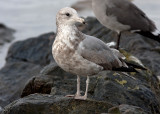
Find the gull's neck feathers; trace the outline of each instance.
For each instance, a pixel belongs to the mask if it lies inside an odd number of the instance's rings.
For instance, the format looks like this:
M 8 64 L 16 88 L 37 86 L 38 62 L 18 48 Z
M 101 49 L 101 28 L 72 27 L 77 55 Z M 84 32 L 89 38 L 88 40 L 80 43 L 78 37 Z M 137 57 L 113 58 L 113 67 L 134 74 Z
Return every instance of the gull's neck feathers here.
M 78 28 L 74 25 L 69 25 L 59 24 L 61 25 L 57 26 L 57 32 L 56 41 L 65 43 L 66 45 L 67 43 L 67 46 L 73 49 L 74 48 L 76 49 L 80 42 L 85 38 L 83 33 L 77 29 Z
M 77 32 L 78 30 L 76 26 L 74 25 L 63 24 L 59 24 L 58 26 L 57 24 L 57 33 L 68 34 L 73 32 Z

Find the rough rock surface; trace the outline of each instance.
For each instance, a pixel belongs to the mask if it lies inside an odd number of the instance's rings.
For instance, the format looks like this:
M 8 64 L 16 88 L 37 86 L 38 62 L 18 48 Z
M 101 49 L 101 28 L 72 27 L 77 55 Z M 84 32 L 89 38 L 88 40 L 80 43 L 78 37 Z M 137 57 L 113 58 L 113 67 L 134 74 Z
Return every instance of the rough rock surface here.
M 106 102 L 97 101 L 93 100 L 86 100 L 88 101 L 80 100 L 76 100 L 71 98 L 67 98 L 60 96 L 43 95 L 39 94 L 34 94 L 22 99 L 18 99 L 20 100 L 15 101 L 6 107 L 5 111 L 1 114 L 98 114 L 109 111 L 107 110 L 112 107 L 112 105 Z
M 23 98 L 19 100 L 14 102 L 6 107 L 4 113 L 9 114 L 13 113 L 9 110 L 14 110 L 19 114 L 24 110 L 23 105 L 19 105 L 16 103 L 22 103 L 19 101 L 24 101 L 24 104 L 28 102 L 28 106 L 33 107 L 32 103 L 25 100 L 28 98 L 36 99 L 40 94 L 35 94 L 32 96 L 23 97 L 34 93 L 44 93 L 49 94 L 50 92 L 54 99 L 47 103 L 53 102 L 57 99 L 53 96 L 64 96 L 68 94 L 75 94 L 76 90 L 76 77 L 71 74 L 65 72 L 56 65 L 52 57 L 51 52 L 51 47 L 55 36 L 52 32 L 47 34 L 43 35 L 36 38 L 33 38 L 13 44 L 9 50 L 7 57 L 7 62 L 4 68 L 0 70 L 0 99 L 4 102 L 0 102 L 0 106 L 4 106 L 16 99 L 20 97 L 21 92 Z M 144 112 L 149 113 L 160 113 L 160 87 L 159 82 L 156 76 L 160 74 L 159 67 L 160 69 L 160 54 L 157 47 L 160 45 L 151 39 L 145 38 L 137 34 L 132 34 L 127 32 L 122 34 L 121 42 L 120 46 L 141 60 L 143 64 L 151 70 L 144 71 L 140 71 L 136 74 L 134 73 L 126 74 L 107 71 L 102 72 L 95 76 L 91 77 L 89 88 L 89 94 L 88 98 L 94 100 L 96 104 L 96 102 L 103 102 L 111 104 L 115 107 L 124 104 L 140 107 Z M 115 33 L 107 29 L 101 25 L 99 23 L 96 19 L 92 18 L 87 18 L 88 26 L 86 27 L 79 25 L 79 29 L 85 33 L 91 35 L 101 38 L 103 41 L 108 42 L 115 40 L 117 38 Z M 38 109 L 42 109 L 40 111 L 44 112 L 47 110 L 43 106 L 39 108 L 41 105 L 41 101 L 48 101 L 46 97 L 39 97 L 42 98 L 32 102 L 37 103 Z M 82 95 L 85 88 L 85 82 L 86 78 L 82 77 L 81 81 Z M 57 110 L 62 110 L 59 106 L 64 105 L 65 101 L 64 102 L 60 97 L 61 105 L 56 104 Z M 42 70 L 40 69 L 51 62 L 51 65 L 47 66 Z M 87 101 L 80 102 L 83 104 L 89 102 L 87 98 Z M 103 113 L 107 113 L 108 109 Z M 18 110 L 15 109 L 18 109 L 22 107 L 22 109 Z M 69 109 L 71 107 L 66 107 Z M 24 89 L 22 93 L 23 87 Z M 40 74 L 39 72 L 41 70 Z
M 37 37 L 28 39 L 23 41 L 19 41 L 13 44 L 9 49 L 8 53 L 7 58 L 6 57 L 7 62 L 13 62 L 22 61 L 27 63 L 31 63 L 39 65 L 44 66 L 48 64 L 52 61 L 53 61 L 53 58 L 51 54 L 51 48 L 53 41 L 54 36 L 55 38 L 55 34 L 53 33 L 49 33 L 47 34 L 41 35 Z
M 0 45 L 3 45 L 4 43 L 12 41 L 14 38 L 13 33 L 16 31 L 12 29 L 7 27 L 3 24 L 0 23 Z
M 39 72 L 40 68 L 38 65 L 30 64 L 23 62 L 14 62 L 10 63 L 7 63 L 4 68 L 3 67 L 0 71 L 0 106 L 4 106 L 8 104 L 14 100 L 20 97 L 22 91 L 24 87 L 24 86 L 28 79 L 32 77 L 32 75 L 36 75 Z
M 49 34 L 42 35 L 37 38 L 31 38 L 27 40 L 14 43 L 10 48 L 8 52 L 6 65 L 1 69 L 0 70 L 0 106 L 4 106 L 8 104 L 14 100 L 20 98 L 21 93 L 25 85 L 29 79 L 35 75 L 39 74 L 40 71 L 42 67 L 53 61 L 53 58 L 50 53 L 51 51 L 51 46 L 53 41 L 50 41 L 54 35 L 53 33 L 49 33 Z
M 105 101 L 117 106 L 118 105 L 123 104 L 127 104 L 140 107 L 147 112 L 151 113 L 154 112 L 158 113 L 159 111 L 160 105 L 157 99 L 159 99 L 160 97 L 156 94 L 158 83 L 152 81 L 157 78 L 155 77 L 151 74 L 149 76 L 149 73 L 143 72 L 137 74 L 131 73 L 129 76 L 125 74 L 121 73 L 106 71 L 104 71 L 90 78 L 90 82 L 88 94 L 89 94 L 88 99 L 93 99 L 99 101 Z M 37 93 L 41 90 L 40 94 L 41 93 L 45 93 L 43 92 L 49 89 L 45 89 L 46 85 L 51 85 L 53 86 L 51 90 L 50 90 L 52 95 L 62 95 L 64 96 L 70 94 L 75 94 L 76 90 L 76 76 L 70 75 L 72 74 L 67 73 L 60 68 L 58 67 L 56 63 L 55 63 L 48 65 L 51 67 L 47 67 L 43 69 L 39 75 L 31 79 L 27 85 L 26 86 L 22 94 L 22 96 L 26 96 L 30 94 Z M 82 94 L 84 93 L 85 89 L 85 83 L 86 77 L 81 77 L 81 86 Z M 34 80 L 38 80 L 38 84 L 36 85 L 41 85 L 41 89 L 39 86 L 35 88 L 36 82 L 34 84 Z M 44 81 L 49 80 L 48 83 Z M 48 68 L 52 69 L 53 70 L 49 70 Z M 39 91 L 34 91 L 34 90 L 38 90 Z
M 135 106 L 123 104 L 116 107 L 113 107 L 108 110 L 108 114 L 147 114 L 142 108 Z

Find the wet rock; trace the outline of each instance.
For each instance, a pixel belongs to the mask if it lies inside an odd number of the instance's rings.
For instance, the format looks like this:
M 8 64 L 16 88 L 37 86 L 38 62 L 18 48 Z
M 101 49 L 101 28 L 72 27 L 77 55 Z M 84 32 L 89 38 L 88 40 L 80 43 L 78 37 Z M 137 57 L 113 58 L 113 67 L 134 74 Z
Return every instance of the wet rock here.
M 20 98 L 20 96 L 25 84 L 29 78 L 30 78 L 34 75 L 38 74 L 41 68 L 40 66 L 33 64 L 30 63 L 30 64 L 23 62 L 10 62 L 12 63 L 7 63 L 0 71 L 0 105 L 3 106 L 7 105 L 8 104 L 16 99 Z
M 50 94 L 53 86 L 54 88 L 54 90 L 58 88 L 55 87 L 59 86 L 58 91 L 56 91 L 56 94 L 59 93 L 59 95 L 65 95 L 67 94 L 66 90 L 63 89 L 63 87 L 67 88 L 68 86 L 68 94 L 70 90 L 71 92 L 72 90 L 72 93 L 76 91 L 72 86 L 73 83 L 76 84 L 76 77 L 73 75 L 69 73 L 63 71 L 57 64 L 53 62 L 54 63 L 50 64 L 42 69 L 41 72 L 41 73 L 34 77 L 29 80 L 24 89 L 21 96 L 22 97 L 35 93 L 41 93 Z M 72 83 L 69 84 L 69 79 L 72 80 Z
M 101 76 L 97 83 L 97 85 L 94 92 L 94 98 L 101 101 L 101 100 L 104 101 L 104 100 L 116 105 L 123 104 L 127 104 L 136 106 L 140 107 L 146 111 L 152 113 L 158 113 L 160 112 L 159 107 L 160 109 L 160 105 L 157 99 L 157 95 L 151 90 L 147 83 L 141 82 L 139 79 L 135 78 L 135 79 L 124 75 L 122 74 L 112 74 L 112 72 L 108 73 L 107 72 L 103 72 L 100 76 Z M 139 73 L 138 75 L 140 75 Z
M 15 30 L 12 29 L 5 26 L 4 24 L 0 23 L 0 45 L 2 45 L 7 42 L 11 42 L 14 38 L 13 33 L 14 35 Z
M 50 94 L 51 90 L 53 86 L 53 82 L 54 83 L 51 77 L 53 76 L 45 75 L 46 76 L 39 75 L 41 76 L 34 77 L 30 80 L 29 81 L 25 87 L 22 93 L 21 97 L 22 97 L 35 93 L 43 93 Z
M 0 70 L 0 105 L 3 106 L 4 106 L 19 98 L 20 98 L 23 88 L 24 90 L 25 85 L 29 79 L 35 75 L 39 74 L 40 71 L 43 66 L 51 62 L 52 61 L 54 61 L 52 56 L 51 53 L 51 46 L 54 39 L 53 40 L 54 33 L 49 33 L 37 37 L 35 38 L 28 39 L 23 41 L 19 41 L 15 43 L 10 47 L 8 52 L 6 65 Z
M 49 64 L 52 60 L 53 62 L 53 57 L 51 55 L 51 48 L 55 35 L 54 33 L 48 33 L 37 37 L 28 39 L 23 41 L 19 41 L 13 44 L 9 49 L 8 53 L 7 58 L 6 57 L 7 62 L 18 61 L 23 61 L 29 63 L 37 64 L 40 65 L 44 65 L 42 66 Z
M 3 113 L 2 114 L 40 114 L 93 114 L 97 113 L 98 114 L 109 111 L 107 110 L 112 107 L 112 105 L 106 102 L 97 101 L 93 100 L 85 100 L 87 101 L 81 100 L 76 100 L 72 98 L 67 98 L 60 96 L 44 95 L 38 94 L 34 94 L 21 99 L 17 100 L 12 103 L 6 107 L 5 108 Z
M 142 108 L 135 106 L 123 104 L 116 107 L 113 107 L 109 109 L 108 114 L 147 114 L 147 112 L 145 112 Z

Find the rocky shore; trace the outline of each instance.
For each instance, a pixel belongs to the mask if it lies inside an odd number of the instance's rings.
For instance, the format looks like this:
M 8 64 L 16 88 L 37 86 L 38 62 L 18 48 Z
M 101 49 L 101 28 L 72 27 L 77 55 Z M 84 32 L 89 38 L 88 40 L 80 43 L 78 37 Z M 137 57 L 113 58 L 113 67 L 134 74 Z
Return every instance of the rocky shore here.
M 89 93 L 88 99 L 86 101 L 80 100 L 75 100 L 71 98 L 66 98 L 63 96 L 70 94 L 74 94 L 76 91 L 76 76 L 66 72 L 59 68 L 52 57 L 51 48 L 55 37 L 55 33 L 51 32 L 52 33 L 47 33 L 34 38 L 30 38 L 26 40 L 17 42 L 12 45 L 8 51 L 8 54 L 6 58 L 6 63 L 4 67 L 0 70 L 0 113 L 5 114 L 63 114 L 70 113 L 97 114 L 105 113 L 112 114 L 124 114 L 128 113 L 141 114 L 156 114 L 160 113 L 160 82 L 157 77 L 160 73 L 160 48 L 158 43 L 148 38 L 145 38 L 137 34 L 133 34 L 126 32 L 122 34 L 121 43 L 120 47 L 127 52 L 126 56 L 132 55 L 138 58 L 148 70 L 144 71 L 138 69 L 139 73 L 132 73 L 126 74 L 118 72 L 106 71 L 102 72 L 97 75 L 91 77 L 90 82 L 89 89 L 88 93 Z M 107 43 L 111 41 L 116 41 L 117 39 L 116 33 L 109 30 L 104 27 L 94 18 L 89 17 L 87 20 L 88 25 L 86 26 L 78 25 L 79 29 L 84 33 L 98 37 Z M 83 94 L 85 87 L 85 81 L 86 77 L 82 77 L 82 82 L 81 87 L 83 91 L 82 92 Z

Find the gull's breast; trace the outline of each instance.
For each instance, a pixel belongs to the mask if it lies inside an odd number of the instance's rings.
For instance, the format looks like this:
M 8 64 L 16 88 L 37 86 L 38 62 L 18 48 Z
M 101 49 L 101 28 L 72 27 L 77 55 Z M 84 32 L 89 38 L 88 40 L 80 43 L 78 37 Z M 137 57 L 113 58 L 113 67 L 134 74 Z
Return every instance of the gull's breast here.
M 80 55 L 79 54 L 75 48 L 72 48 L 75 46 L 70 46 L 68 45 L 72 45 L 68 43 L 55 41 L 52 48 L 52 52 L 55 60 L 60 67 L 64 70 L 71 73 L 78 75 L 84 76 L 96 74 L 102 70 L 103 68 L 100 66 L 96 64 L 85 59 Z

